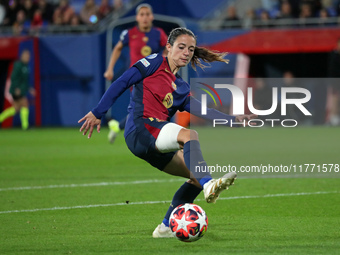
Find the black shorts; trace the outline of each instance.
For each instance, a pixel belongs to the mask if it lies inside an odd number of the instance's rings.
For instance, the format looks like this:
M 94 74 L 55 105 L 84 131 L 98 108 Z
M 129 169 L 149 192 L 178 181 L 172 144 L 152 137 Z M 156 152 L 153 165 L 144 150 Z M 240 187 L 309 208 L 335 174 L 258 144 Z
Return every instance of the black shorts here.
M 11 94 L 14 101 L 18 101 L 23 98 L 25 97 L 21 95 L 17 95 Z
M 155 144 L 157 136 L 160 130 L 163 126 L 170 122 L 162 122 L 152 121 L 148 119 L 144 119 L 142 120 L 137 120 L 141 122 L 136 124 L 137 128 L 132 131 L 125 139 L 127 145 L 131 152 L 136 156 L 146 161 L 153 166 L 162 171 L 163 171 L 165 167 L 172 159 L 176 152 L 161 153 L 156 149 Z

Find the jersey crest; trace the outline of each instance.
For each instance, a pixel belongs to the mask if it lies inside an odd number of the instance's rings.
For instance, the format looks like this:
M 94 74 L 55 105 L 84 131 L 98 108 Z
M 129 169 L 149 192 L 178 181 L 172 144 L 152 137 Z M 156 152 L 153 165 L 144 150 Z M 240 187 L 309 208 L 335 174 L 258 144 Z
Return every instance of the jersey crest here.
M 150 55 L 152 52 L 152 51 L 151 47 L 150 47 L 146 45 L 147 46 L 143 46 L 141 50 L 141 55 L 145 57 L 146 56 Z
M 163 104 L 167 109 L 171 107 L 173 104 L 173 97 L 172 93 L 167 93 L 164 98 L 163 100 Z

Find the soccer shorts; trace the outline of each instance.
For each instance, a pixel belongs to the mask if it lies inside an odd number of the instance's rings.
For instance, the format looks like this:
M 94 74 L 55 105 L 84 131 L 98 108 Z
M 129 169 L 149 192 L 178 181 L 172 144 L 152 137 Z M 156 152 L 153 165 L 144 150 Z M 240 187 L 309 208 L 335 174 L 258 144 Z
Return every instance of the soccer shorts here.
M 156 141 L 159 135 L 161 130 L 165 125 L 170 124 L 177 125 L 166 121 L 159 121 L 152 119 L 146 119 L 138 119 L 134 121 L 136 128 L 126 136 L 125 140 L 128 147 L 131 152 L 136 156 L 148 162 L 148 163 L 162 171 L 165 167 L 172 159 L 176 152 L 176 151 L 167 152 L 163 153 L 156 149 Z M 177 136 L 173 138 L 177 140 Z M 179 144 L 177 148 L 179 150 Z
M 20 95 L 11 94 L 14 101 L 18 101 L 22 99 L 23 97 L 24 99 L 24 96 Z

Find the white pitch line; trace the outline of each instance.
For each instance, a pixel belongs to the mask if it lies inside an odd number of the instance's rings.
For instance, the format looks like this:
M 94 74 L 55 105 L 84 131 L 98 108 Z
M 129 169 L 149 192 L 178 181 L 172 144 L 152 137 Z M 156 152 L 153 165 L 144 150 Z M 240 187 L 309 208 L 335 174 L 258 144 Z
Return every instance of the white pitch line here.
M 153 179 L 136 181 L 124 182 L 104 182 L 94 183 L 72 184 L 62 184 L 56 185 L 36 186 L 32 186 L 14 187 L 0 188 L 0 192 L 5 191 L 14 191 L 27 190 L 48 189 L 69 188 L 85 187 L 106 186 L 124 185 L 137 184 L 159 183 L 174 182 L 179 182 L 184 181 L 186 180 L 182 178 L 178 178 L 176 179 Z M 295 175 L 276 175 L 275 178 L 284 178 L 301 177 L 303 176 Z M 258 176 L 242 176 L 242 179 L 251 179 L 258 178 Z M 272 175 L 262 175 L 261 178 L 274 178 Z
M 60 210 L 83 209 L 88 208 L 107 207 L 133 205 L 157 204 L 165 203 L 169 203 L 172 201 L 142 201 L 138 202 L 120 203 L 108 204 L 86 205 L 85 205 L 66 207 L 41 208 L 33 209 L 16 210 L 6 211 L 0 211 L 0 214 L 21 213 L 26 212 L 51 211 Z M 245 196 L 225 197 L 219 198 L 219 200 L 223 200 L 246 199 L 263 198 L 278 197 L 301 196 L 314 195 L 331 194 L 340 193 L 340 191 L 320 191 L 316 192 L 311 192 L 291 193 L 271 194 L 251 196 Z M 196 201 L 201 201 L 204 199 L 196 199 Z
M 185 179 L 163 179 L 165 180 L 159 179 L 151 179 L 149 180 L 134 181 L 126 182 L 105 182 L 95 183 L 75 184 L 65 184 L 57 185 L 37 186 L 16 187 L 2 188 L 0 188 L 0 192 L 3 191 L 24 190 L 48 189 L 65 188 L 87 187 L 102 186 L 110 186 L 121 185 L 140 184 L 157 183 L 174 182 L 185 181 Z

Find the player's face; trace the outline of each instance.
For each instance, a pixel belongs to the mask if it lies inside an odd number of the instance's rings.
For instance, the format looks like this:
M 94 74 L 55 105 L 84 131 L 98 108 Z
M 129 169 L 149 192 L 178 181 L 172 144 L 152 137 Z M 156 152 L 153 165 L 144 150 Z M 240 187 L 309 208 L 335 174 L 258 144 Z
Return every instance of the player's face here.
M 168 58 L 170 62 L 171 62 L 178 68 L 186 66 L 189 63 L 193 56 L 196 44 L 196 41 L 192 36 L 184 34 L 185 35 L 178 36 L 172 47 L 168 42 L 167 46 L 168 54 Z
M 149 28 L 153 25 L 152 24 L 154 18 L 152 13 L 150 9 L 146 7 L 142 8 L 141 8 L 136 16 L 136 20 L 138 24 L 139 27 L 145 29 L 145 28 Z
M 30 52 L 28 51 L 23 51 L 22 55 L 21 56 L 21 61 L 24 63 L 28 63 L 30 60 Z

